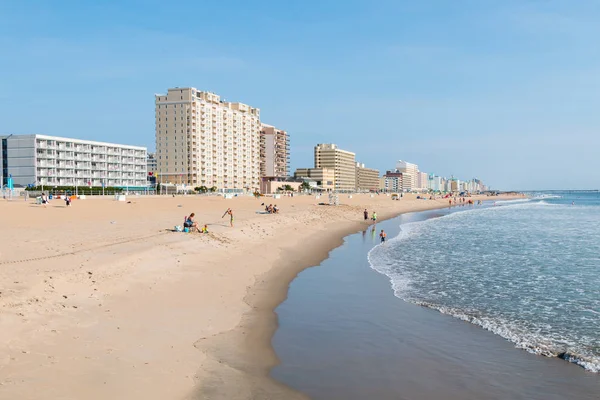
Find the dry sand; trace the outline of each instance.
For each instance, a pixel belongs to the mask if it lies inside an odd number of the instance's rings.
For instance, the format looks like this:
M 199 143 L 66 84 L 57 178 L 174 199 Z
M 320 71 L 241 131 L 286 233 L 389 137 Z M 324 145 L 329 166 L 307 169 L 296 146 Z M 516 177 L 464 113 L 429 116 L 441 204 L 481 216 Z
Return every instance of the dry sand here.
M 400 201 L 391 201 L 388 196 L 342 195 L 339 207 L 319 206 L 314 196 L 274 199 L 203 197 L 130 197 L 131 204 L 100 198 L 74 201 L 68 209 L 61 200 L 53 200 L 47 208 L 18 200 L 0 202 L 0 399 L 303 399 L 302 395 L 268 379 L 268 370 L 278 361 L 269 343 L 277 324 L 273 309 L 285 298 L 288 285 L 300 270 L 319 263 L 346 235 L 363 228 L 362 209 L 376 210 L 381 220 L 401 213 L 448 206 L 446 200 L 417 200 L 411 194 Z M 210 235 L 170 232 L 191 212 L 195 212 L 197 222 L 209 225 Z M 260 202 L 278 203 L 281 215 L 256 214 L 263 209 Z M 230 229 L 227 217 L 220 218 L 229 206 L 235 210 L 235 227 Z

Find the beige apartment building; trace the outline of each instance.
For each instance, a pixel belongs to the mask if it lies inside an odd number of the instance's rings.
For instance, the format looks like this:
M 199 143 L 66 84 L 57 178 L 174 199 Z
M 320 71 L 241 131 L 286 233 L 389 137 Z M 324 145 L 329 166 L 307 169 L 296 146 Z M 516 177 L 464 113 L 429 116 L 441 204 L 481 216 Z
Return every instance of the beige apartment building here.
M 374 191 L 378 190 L 380 185 L 379 174 L 379 170 L 365 167 L 365 164 L 361 163 L 356 163 L 356 191 Z
M 355 153 L 340 149 L 334 144 L 318 144 L 314 150 L 314 158 L 315 168 L 322 168 L 333 169 L 335 178 L 334 183 L 335 190 L 344 191 L 356 191 L 356 170 Z
M 335 173 L 334 169 L 324 168 L 297 168 L 294 174 L 294 178 L 307 178 L 312 180 L 316 182 L 318 187 L 325 190 L 330 191 L 335 188 L 334 181 L 335 183 Z
M 285 177 L 289 175 L 289 151 L 290 145 L 289 140 L 289 136 L 287 132 L 270 125 L 262 124 L 260 135 L 260 169 L 261 177 Z
M 241 103 L 224 102 L 217 94 L 197 90 L 195 87 L 186 88 L 169 88 L 167 94 L 155 95 L 157 178 L 158 183 L 184 184 L 194 186 L 216 187 L 219 192 L 238 192 L 258 190 L 260 174 L 260 109 Z

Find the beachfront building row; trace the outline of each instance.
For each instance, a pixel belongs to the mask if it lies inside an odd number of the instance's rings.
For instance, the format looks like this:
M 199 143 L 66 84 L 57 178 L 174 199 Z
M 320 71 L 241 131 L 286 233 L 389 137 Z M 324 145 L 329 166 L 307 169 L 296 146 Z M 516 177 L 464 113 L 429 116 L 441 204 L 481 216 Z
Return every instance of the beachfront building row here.
M 419 170 L 417 165 L 403 161 L 399 161 L 394 170 L 388 170 L 379 180 L 379 188 L 384 191 L 391 192 L 455 192 L 464 192 L 475 193 L 484 192 L 490 189 L 480 180 L 475 178 L 469 181 L 462 181 L 453 177 L 449 179 L 432 174 L 428 174 Z
M 289 136 L 287 132 L 270 125 L 262 124 L 260 118 L 260 109 L 238 102 L 227 102 L 216 94 L 189 87 L 185 88 L 169 88 L 166 94 L 155 95 L 155 125 L 157 169 L 156 174 L 158 183 L 216 187 L 219 192 L 246 192 L 260 190 L 263 181 L 271 179 L 276 181 L 289 176 Z
M 443 177 L 437 176 L 434 174 L 430 174 L 428 178 L 428 190 L 435 192 L 457 192 L 480 193 L 490 190 L 482 181 L 476 178 L 466 181 L 462 181 L 453 177 L 447 179 Z
M 147 177 L 147 149 L 143 147 L 75 139 L 35 134 L 28 135 L 10 135 L 0 137 L 0 160 L 2 185 L 6 185 L 9 175 L 13 180 L 13 184 L 25 187 L 29 185 L 40 186 L 82 186 L 99 187 L 103 186 L 145 189 Z
M 294 177 L 309 180 L 317 182 L 318 188 L 322 190 L 348 192 L 378 190 L 379 186 L 379 171 L 374 169 L 368 168 L 363 163 L 357 163 L 355 159 L 355 153 L 341 149 L 335 144 L 317 144 L 314 149 L 314 168 L 300 168 L 296 169 Z

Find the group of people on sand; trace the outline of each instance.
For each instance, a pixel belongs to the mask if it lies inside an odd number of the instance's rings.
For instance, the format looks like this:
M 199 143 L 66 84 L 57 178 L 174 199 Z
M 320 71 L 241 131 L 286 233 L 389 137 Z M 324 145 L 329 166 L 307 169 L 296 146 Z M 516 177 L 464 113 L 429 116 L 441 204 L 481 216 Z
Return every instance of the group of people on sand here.
M 185 217 L 184 222 L 184 228 L 186 228 L 191 231 L 196 231 L 199 233 L 208 233 L 208 226 L 205 224 L 201 229 L 198 224 L 194 219 L 195 215 L 195 213 L 191 213 L 190 215 Z
M 458 205 L 475 205 L 475 203 L 473 199 L 468 199 L 468 201 L 465 197 L 461 197 L 459 198 L 455 197 L 453 198 L 449 198 L 449 206 L 460 204 Z M 481 205 L 483 201 L 479 200 L 478 199 L 477 205 Z
M 270 214 L 278 214 L 279 212 L 279 208 L 275 205 L 270 204 L 267 206 L 265 206 L 265 211 Z
M 194 220 L 195 216 L 195 213 L 191 213 L 190 215 L 185 217 L 184 222 L 184 227 L 191 231 L 196 231 L 199 233 L 209 233 L 208 229 L 208 225 L 206 223 L 201 229 L 198 223 Z M 230 218 L 230 227 L 234 227 L 234 213 L 232 209 L 228 208 L 222 216 L 223 219 L 228 214 Z
M 50 203 L 49 196 L 44 192 L 42 192 L 40 196 L 41 204 L 45 207 Z M 64 195 L 64 198 L 66 207 L 70 207 L 71 205 L 71 197 L 67 195 Z M 26 191 L 26 201 L 28 198 L 28 194 Z

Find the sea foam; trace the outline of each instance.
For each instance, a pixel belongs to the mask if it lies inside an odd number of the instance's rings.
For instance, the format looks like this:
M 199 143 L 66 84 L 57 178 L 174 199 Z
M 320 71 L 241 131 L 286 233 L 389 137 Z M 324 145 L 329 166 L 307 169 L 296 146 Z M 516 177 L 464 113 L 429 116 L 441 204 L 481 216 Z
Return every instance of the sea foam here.
M 600 372 L 600 351 L 597 346 L 600 321 L 597 316 L 600 311 L 600 280 L 597 271 L 600 237 L 600 201 L 592 207 L 571 207 L 569 198 L 545 196 L 543 200 L 514 202 L 486 208 L 472 207 L 456 213 L 425 221 L 402 225 L 400 234 L 385 244 L 374 247 L 368 254 L 369 263 L 373 269 L 389 277 L 395 296 L 412 303 L 433 309 L 479 326 L 514 343 L 516 347 L 541 355 L 561 358 L 579 365 L 592 372 Z

